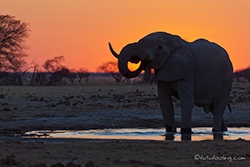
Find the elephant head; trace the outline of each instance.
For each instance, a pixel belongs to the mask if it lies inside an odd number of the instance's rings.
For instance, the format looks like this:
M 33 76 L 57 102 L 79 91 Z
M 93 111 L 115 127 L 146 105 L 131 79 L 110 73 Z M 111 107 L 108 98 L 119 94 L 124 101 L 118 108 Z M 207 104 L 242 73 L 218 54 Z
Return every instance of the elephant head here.
M 167 61 L 175 51 L 181 48 L 186 48 L 186 43 L 180 37 L 171 35 L 167 33 L 161 32 L 155 32 L 157 33 L 152 33 L 146 36 L 137 42 L 126 45 L 121 51 L 120 54 L 117 54 L 112 47 L 109 42 L 109 47 L 111 52 L 118 60 L 118 68 L 122 75 L 129 78 L 135 77 L 140 74 L 142 70 L 145 70 L 146 75 L 151 71 L 146 69 L 151 69 L 159 70 L 159 75 L 158 80 L 166 80 L 168 77 L 167 81 L 171 80 L 175 80 L 176 75 L 182 77 L 183 70 L 185 71 L 186 69 L 181 69 L 184 67 L 173 67 L 177 63 L 169 61 L 169 63 L 166 63 Z M 130 71 L 127 65 L 129 61 L 133 63 L 137 63 L 141 62 L 139 68 L 134 71 Z M 185 58 L 180 58 L 178 54 L 173 60 L 186 62 Z M 164 69 L 162 73 L 160 69 L 165 68 L 165 66 L 169 66 Z M 167 70 L 169 75 L 165 74 Z

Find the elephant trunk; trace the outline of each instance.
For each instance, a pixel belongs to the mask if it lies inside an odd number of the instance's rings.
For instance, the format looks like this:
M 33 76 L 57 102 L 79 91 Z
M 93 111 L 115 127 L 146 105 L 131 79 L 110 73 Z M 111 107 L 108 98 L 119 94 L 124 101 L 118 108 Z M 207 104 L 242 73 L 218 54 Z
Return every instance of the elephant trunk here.
M 121 74 L 128 78 L 132 78 L 138 76 L 141 72 L 145 68 L 148 63 L 147 61 L 143 60 L 140 59 L 140 58 L 133 54 L 137 49 L 141 49 L 142 46 L 138 47 L 138 45 L 131 45 L 122 50 L 122 53 L 121 51 L 120 55 L 115 52 L 112 47 L 110 43 L 109 42 L 109 47 L 112 54 L 117 58 L 118 58 L 118 67 Z M 132 58 L 132 62 L 137 62 L 141 61 L 139 68 L 134 71 L 130 71 L 128 68 L 128 62 L 131 61 Z
M 129 70 L 127 65 L 130 58 L 129 56 L 120 56 L 118 60 L 118 66 L 119 70 L 121 73 L 123 75 L 128 78 L 132 78 L 138 76 L 145 67 L 146 67 L 147 63 L 148 62 L 142 61 L 141 62 L 141 63 L 139 67 L 139 68 L 134 71 L 131 71 Z

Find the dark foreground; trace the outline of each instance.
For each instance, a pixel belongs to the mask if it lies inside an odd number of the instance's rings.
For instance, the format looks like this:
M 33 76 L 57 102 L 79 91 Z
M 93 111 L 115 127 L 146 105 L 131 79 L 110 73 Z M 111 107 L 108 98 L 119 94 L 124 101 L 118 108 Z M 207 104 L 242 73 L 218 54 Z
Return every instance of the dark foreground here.
M 159 141 L 89 140 L 55 139 L 22 139 L 19 137 L 27 131 L 34 130 L 48 129 L 52 130 L 61 129 L 91 129 L 114 128 L 129 127 L 127 128 L 150 127 L 154 127 L 158 128 L 163 126 L 163 121 L 159 107 L 158 102 L 156 85 L 133 85 L 132 87 L 128 84 L 120 85 L 89 85 L 76 86 L 38 87 L 1 87 L 0 100 L 0 166 L 39 167 L 51 166 L 59 162 L 65 166 L 71 167 L 79 165 L 89 167 L 103 167 L 107 166 L 128 167 L 157 167 L 180 166 L 202 166 L 206 167 L 215 166 L 250 166 L 250 142 L 241 139 L 230 141 L 201 141 L 197 142 L 185 141 L 181 142 Z M 225 120 L 226 124 L 232 127 L 249 127 L 250 113 L 250 86 L 246 85 L 235 85 L 231 95 L 231 104 L 233 111 L 231 114 L 228 110 L 225 113 Z M 205 114 L 200 108 L 194 108 L 193 115 L 193 126 L 212 127 L 212 113 Z M 179 125 L 180 115 L 179 103 L 174 98 L 174 104 L 176 111 L 176 124 Z
M 181 142 L 137 141 L 128 141 L 118 140 L 114 141 L 96 140 L 81 140 L 49 139 L 43 140 L 39 139 L 35 140 L 27 140 L 15 139 L 17 140 L 5 141 L 0 141 L 0 162 L 1 166 L 20 166 L 40 167 L 51 166 L 60 163 L 65 166 L 79 165 L 89 167 L 107 167 L 111 166 L 116 167 L 160 167 L 177 166 L 181 167 L 192 166 L 199 166 L 208 167 L 213 166 L 217 167 L 226 166 L 236 166 L 241 167 L 250 165 L 250 142 L 239 139 L 235 141 L 203 141 L 197 142 L 185 141 Z

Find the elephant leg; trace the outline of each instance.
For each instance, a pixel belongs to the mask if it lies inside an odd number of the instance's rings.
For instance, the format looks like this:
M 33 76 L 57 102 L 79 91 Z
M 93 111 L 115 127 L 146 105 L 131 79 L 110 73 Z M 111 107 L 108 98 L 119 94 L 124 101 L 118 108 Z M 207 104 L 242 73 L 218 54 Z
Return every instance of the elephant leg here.
M 213 130 L 211 131 L 216 132 L 221 132 L 226 131 L 228 130 L 226 124 L 225 124 L 223 116 L 224 110 L 223 109 L 219 112 L 223 111 L 222 113 L 214 113 L 213 116 L 214 117 L 213 120 Z
M 181 104 L 181 132 L 182 134 L 189 133 L 187 134 L 191 133 L 191 129 L 192 109 L 194 105 L 194 91 L 192 82 L 184 81 L 179 81 L 177 90 L 178 92 L 179 97 Z
M 226 78 L 224 83 L 222 85 L 224 86 L 221 86 L 221 90 L 216 98 L 214 102 L 213 115 L 213 132 L 218 132 L 227 131 L 227 128 L 224 122 L 224 120 L 223 115 L 226 108 L 228 104 L 231 88 L 231 84 L 227 84 L 231 81 L 226 79 L 228 78 Z
M 220 110 L 220 113 L 215 113 L 213 116 L 213 130 L 211 131 L 216 132 L 222 132 L 222 126 L 223 126 L 222 122 L 223 112 L 222 114 Z
M 165 125 L 166 129 L 166 132 L 176 132 L 175 120 L 174 115 L 174 110 L 172 101 L 172 97 L 166 89 L 167 89 L 167 83 L 166 83 L 159 81 L 158 82 L 158 94 L 159 102 L 161 109 L 164 120 Z
M 226 131 L 227 129 L 226 124 L 225 126 L 223 115 L 226 108 L 227 102 L 227 101 L 222 98 L 224 97 L 218 97 L 215 101 L 214 105 L 213 114 L 213 130 L 211 131 L 215 132 L 219 132 Z
M 227 127 L 224 121 L 224 118 L 222 114 L 221 128 L 221 131 L 227 131 Z M 215 114 L 214 110 L 213 112 L 214 106 L 213 105 L 211 106 L 210 107 L 209 111 L 210 109 L 214 117 L 216 117 Z M 212 131 L 216 132 L 218 131 L 214 130 Z M 214 119 L 214 121 L 215 121 L 215 120 Z
M 226 125 L 224 121 L 224 118 L 222 118 L 222 122 L 221 129 L 223 131 L 227 131 L 228 130 Z

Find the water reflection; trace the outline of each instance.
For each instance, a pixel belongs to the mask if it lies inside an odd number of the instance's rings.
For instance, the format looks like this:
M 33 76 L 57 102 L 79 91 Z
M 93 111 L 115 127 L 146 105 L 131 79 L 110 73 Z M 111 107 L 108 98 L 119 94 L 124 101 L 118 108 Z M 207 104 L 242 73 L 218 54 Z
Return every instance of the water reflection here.
M 184 141 L 188 141 L 186 140 L 191 141 L 191 134 L 181 134 L 181 140 Z
M 175 134 L 172 133 L 168 134 L 168 132 L 165 136 L 165 140 L 170 141 L 177 141 L 175 140 L 179 141 L 181 140 L 182 141 L 191 141 L 191 138 L 192 134 L 181 134 L 180 140 L 179 139 L 175 139 Z
M 211 138 L 213 134 L 213 140 L 223 140 L 223 135 L 225 134 L 221 133 L 213 133 L 211 136 L 209 135 L 196 136 L 196 134 L 180 134 L 180 137 L 177 137 L 175 140 L 175 134 L 173 133 L 167 133 L 165 136 L 165 140 L 168 141 L 192 141 L 190 140 L 194 141 L 207 140 L 212 140 Z M 193 140 L 192 138 L 193 136 Z
M 177 133 L 165 133 L 165 128 L 159 129 L 153 128 L 137 129 L 139 128 L 108 129 L 86 130 L 78 131 L 68 130 L 62 130 L 52 131 L 48 130 L 44 131 L 37 131 L 27 132 L 24 137 L 30 137 L 35 138 L 33 137 L 46 138 L 67 138 L 90 139 L 107 139 L 142 140 L 158 140 L 179 141 L 190 140 L 194 141 L 209 140 L 235 140 L 241 138 L 246 140 L 250 140 L 250 128 L 228 128 L 229 131 L 222 133 L 212 133 L 212 129 L 203 127 L 201 128 L 192 128 L 193 134 L 188 134 L 180 135 L 180 129 L 177 129 Z
M 213 140 L 223 140 L 223 133 L 213 133 Z

